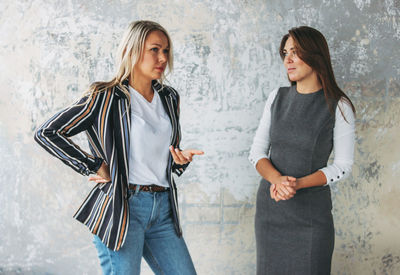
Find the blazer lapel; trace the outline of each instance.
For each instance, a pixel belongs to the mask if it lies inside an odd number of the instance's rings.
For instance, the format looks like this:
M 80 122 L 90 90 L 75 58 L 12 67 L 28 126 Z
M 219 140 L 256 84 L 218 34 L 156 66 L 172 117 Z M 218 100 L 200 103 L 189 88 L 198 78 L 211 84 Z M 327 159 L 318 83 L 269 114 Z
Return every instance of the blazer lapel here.
M 165 111 L 170 119 L 171 124 L 172 128 L 172 132 L 170 140 L 170 144 L 174 146 L 175 146 L 176 142 L 177 130 L 178 124 L 177 117 L 175 113 L 175 109 L 173 105 L 173 100 L 171 96 L 171 92 L 165 87 L 162 87 L 160 83 L 154 80 L 152 84 L 154 89 L 158 92 Z
M 131 110 L 130 105 L 128 99 L 125 95 L 120 89 L 121 88 L 116 87 L 116 100 L 114 101 L 113 116 L 113 120 L 115 135 L 115 143 L 118 159 L 118 168 L 119 172 L 122 176 L 125 179 L 122 181 L 128 185 L 129 168 L 128 159 L 129 161 L 130 140 Z M 129 88 L 124 85 L 127 89 Z

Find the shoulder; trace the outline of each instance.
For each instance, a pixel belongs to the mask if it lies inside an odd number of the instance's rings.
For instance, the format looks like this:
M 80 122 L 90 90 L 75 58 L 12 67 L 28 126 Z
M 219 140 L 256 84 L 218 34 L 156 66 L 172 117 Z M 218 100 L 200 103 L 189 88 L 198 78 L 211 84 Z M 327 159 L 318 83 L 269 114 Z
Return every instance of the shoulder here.
M 337 103 L 337 105 L 335 115 L 336 119 L 347 121 L 348 123 L 353 124 L 355 119 L 355 115 L 352 108 L 351 104 L 347 98 L 343 97 L 341 97 L 341 98 Z
M 179 98 L 179 92 L 178 94 L 177 90 L 170 86 L 166 85 L 164 85 L 164 89 L 165 89 L 173 96 Z
M 158 91 L 160 95 L 172 98 L 174 100 L 179 101 L 179 94 L 176 89 L 168 85 L 162 84 L 158 82 L 154 83 L 153 81 L 153 87 L 154 87 L 156 91 Z
M 283 93 L 288 93 L 292 87 L 295 87 L 293 86 L 285 86 L 277 88 L 278 91 L 276 92 Z
M 123 91 L 124 87 L 120 85 L 116 84 L 115 85 L 110 82 L 93 82 L 90 86 L 85 95 L 92 98 L 95 97 L 100 98 L 107 97 L 107 98 L 115 96 L 118 97 L 126 97 L 126 92 Z
M 279 87 L 274 89 L 269 93 L 266 104 L 269 105 L 271 105 L 274 101 L 278 94 L 281 95 L 279 94 L 287 93 L 289 89 L 289 87 Z

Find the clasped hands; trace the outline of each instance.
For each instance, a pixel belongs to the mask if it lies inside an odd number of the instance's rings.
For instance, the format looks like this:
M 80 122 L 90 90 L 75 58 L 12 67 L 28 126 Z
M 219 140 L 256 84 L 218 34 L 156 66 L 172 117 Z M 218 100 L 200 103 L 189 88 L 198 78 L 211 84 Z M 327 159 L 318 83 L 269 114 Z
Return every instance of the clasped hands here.
M 177 148 L 172 147 L 174 146 L 170 146 L 169 149 L 175 163 L 181 165 L 187 164 L 187 163 L 192 161 L 194 155 L 203 155 L 204 153 L 203 151 L 194 149 L 180 150 Z M 103 161 L 103 162 L 96 175 L 94 176 L 89 177 L 89 181 L 92 181 L 98 183 L 106 183 L 111 181 L 111 177 L 109 172 L 109 168 L 107 164 Z
M 271 181 L 270 191 L 270 195 L 272 199 L 273 199 L 277 202 L 281 200 L 288 200 L 292 198 L 296 193 L 296 191 L 298 188 L 297 179 L 293 177 L 289 176 L 279 176 L 277 177 Z

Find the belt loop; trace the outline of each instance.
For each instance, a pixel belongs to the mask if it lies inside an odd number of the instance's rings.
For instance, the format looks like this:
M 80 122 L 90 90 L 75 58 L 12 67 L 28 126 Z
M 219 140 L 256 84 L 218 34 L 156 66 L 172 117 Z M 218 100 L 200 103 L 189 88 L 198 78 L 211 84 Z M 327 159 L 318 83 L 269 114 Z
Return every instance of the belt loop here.
M 140 185 L 135 185 L 135 193 L 134 194 L 135 196 L 139 193 L 140 189 Z

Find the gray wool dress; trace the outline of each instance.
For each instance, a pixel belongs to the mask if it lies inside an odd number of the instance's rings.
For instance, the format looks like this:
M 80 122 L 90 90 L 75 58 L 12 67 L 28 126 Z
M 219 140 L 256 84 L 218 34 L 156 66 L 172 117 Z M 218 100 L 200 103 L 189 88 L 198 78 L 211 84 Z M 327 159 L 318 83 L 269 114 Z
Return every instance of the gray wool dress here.
M 263 178 L 260 183 L 257 195 L 255 223 L 257 254 L 257 275 L 269 274 L 273 275 L 286 274 L 330 274 L 331 266 L 331 261 L 334 245 L 334 226 L 331 212 L 332 206 L 330 188 L 329 186 L 307 188 L 298 190 L 295 196 L 289 200 L 276 202 L 270 198 L 269 188 L 271 184 Z M 271 106 L 270 149 L 270 160 L 274 166 L 281 174 L 299 178 L 313 173 L 326 166 L 333 146 L 333 131 L 335 119 L 329 110 L 322 90 L 309 94 L 301 94 L 296 91 L 296 86 L 280 88 Z M 333 104 L 335 110 L 337 102 Z

